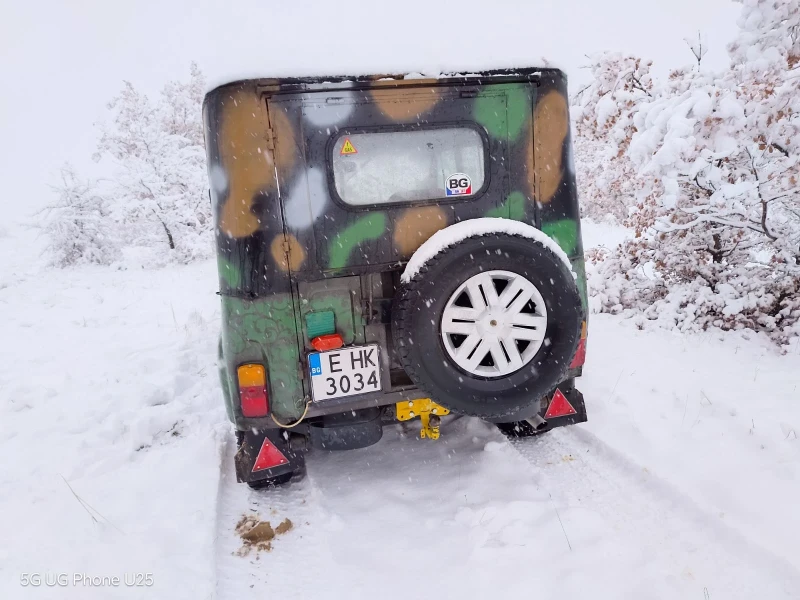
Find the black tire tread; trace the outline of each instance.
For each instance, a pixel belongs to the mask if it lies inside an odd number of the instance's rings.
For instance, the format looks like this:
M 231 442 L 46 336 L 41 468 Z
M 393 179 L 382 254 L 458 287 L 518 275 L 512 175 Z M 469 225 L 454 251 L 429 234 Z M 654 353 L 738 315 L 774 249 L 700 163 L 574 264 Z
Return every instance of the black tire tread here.
M 401 341 L 409 339 L 410 332 L 408 325 L 411 321 L 408 314 L 412 302 L 412 298 L 426 282 L 426 274 L 444 258 L 447 251 L 469 240 L 483 237 L 488 238 L 500 235 L 510 238 L 514 238 L 537 244 L 553 257 L 554 261 L 563 264 L 563 260 L 544 244 L 533 238 L 516 234 L 499 233 L 486 233 L 470 236 L 444 248 L 426 262 L 408 282 L 400 286 L 399 293 L 393 302 L 392 315 L 392 326 L 394 333 L 395 349 L 401 364 L 410 378 L 421 391 L 428 397 L 435 399 L 436 393 L 424 383 L 425 378 L 419 376 L 409 355 L 411 350 L 411 346 Z M 494 414 L 487 414 L 484 418 L 493 419 L 499 419 L 508 415 L 505 411 L 499 411 Z

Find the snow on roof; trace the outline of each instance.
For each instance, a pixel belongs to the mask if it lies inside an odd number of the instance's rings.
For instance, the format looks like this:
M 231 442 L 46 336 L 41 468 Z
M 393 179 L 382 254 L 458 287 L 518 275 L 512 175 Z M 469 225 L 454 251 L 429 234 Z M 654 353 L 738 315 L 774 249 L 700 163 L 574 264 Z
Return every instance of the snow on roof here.
M 401 2 L 378 2 L 371 0 L 293 0 L 282 2 L 243 0 L 218 6 L 212 12 L 196 1 L 176 0 L 177 4 L 187 4 L 175 10 L 176 22 L 147 14 L 147 25 L 159 20 L 158 45 L 142 42 L 142 51 L 175 55 L 195 59 L 207 76 L 210 88 L 243 79 L 419 73 L 424 76 L 528 67 L 554 67 L 566 72 L 574 85 L 588 78 L 587 55 L 608 49 L 630 51 L 661 63 L 666 70 L 692 61 L 682 39 L 700 29 L 709 34 L 710 53 L 703 63 L 721 58 L 723 66 L 729 62 L 723 48 L 728 37 L 719 32 L 732 26 L 739 7 L 728 0 L 642 2 L 638 0 L 595 2 L 584 0 L 562 0 L 555 2 L 508 0 L 459 0 L 405 0 Z
M 379 75 L 381 80 L 398 79 L 406 80 L 413 79 L 435 79 L 469 77 L 478 77 L 482 72 L 497 70 L 507 70 L 511 75 L 516 69 L 529 71 L 533 68 L 557 68 L 551 62 L 541 59 L 540 64 L 510 67 L 509 65 L 496 65 L 479 68 L 443 70 L 439 69 L 421 70 L 393 70 L 381 69 L 376 65 L 374 69 L 327 71 L 307 72 L 303 68 L 290 72 L 280 69 L 267 73 L 255 70 L 249 71 L 243 69 L 230 71 L 225 75 L 220 74 L 207 77 L 206 93 L 220 86 L 239 81 L 259 79 L 300 78 L 317 79 L 323 81 L 327 78 L 341 80 L 353 80 L 364 77 Z
M 569 38 L 574 31 L 575 6 L 556 8 L 544 3 L 497 0 L 490 6 L 479 0 L 464 0 L 458 3 L 426 0 L 408 0 L 402 3 L 385 3 L 372 0 L 351 0 L 347 2 L 312 0 L 294 0 L 280 3 L 243 2 L 227 5 L 215 15 L 213 34 L 205 40 L 206 52 L 198 61 L 208 78 L 208 90 L 242 79 L 347 76 L 365 76 L 377 74 L 413 74 L 423 77 L 437 77 L 442 74 L 537 67 L 555 67 L 583 60 L 586 50 L 578 50 Z

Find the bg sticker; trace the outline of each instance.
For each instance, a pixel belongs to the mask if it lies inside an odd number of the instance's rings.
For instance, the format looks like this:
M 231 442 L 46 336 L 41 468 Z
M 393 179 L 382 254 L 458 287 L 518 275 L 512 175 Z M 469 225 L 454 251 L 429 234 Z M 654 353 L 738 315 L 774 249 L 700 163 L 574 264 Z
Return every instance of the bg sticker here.
M 346 155 L 357 154 L 357 150 L 353 145 L 349 138 L 346 138 L 342 148 L 339 155 Z
M 447 178 L 446 183 L 446 196 L 472 195 L 471 179 L 468 175 L 461 173 L 456 173 Z

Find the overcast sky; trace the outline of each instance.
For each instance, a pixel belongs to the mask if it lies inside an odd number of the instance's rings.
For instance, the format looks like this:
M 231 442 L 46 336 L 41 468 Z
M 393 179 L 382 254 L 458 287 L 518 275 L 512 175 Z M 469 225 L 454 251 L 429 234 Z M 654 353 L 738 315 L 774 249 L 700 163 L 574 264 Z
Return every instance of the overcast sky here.
M 0 27 L 0 126 L 5 228 L 47 203 L 48 187 L 62 161 L 69 160 L 77 167 L 86 169 L 97 136 L 93 124 L 105 118 L 107 102 L 127 79 L 153 95 L 167 79 L 186 76 L 190 61 L 196 61 L 213 82 L 243 74 L 291 74 L 465 70 L 507 66 L 538 66 L 543 56 L 568 71 L 573 89 L 586 75 L 578 68 L 586 63 L 585 54 L 606 50 L 628 51 L 654 59 L 659 74 L 693 61 L 683 38 L 702 32 L 711 48 L 704 61 L 710 69 L 727 65 L 725 46 L 734 33 L 739 6 L 730 0 L 408 0 L 386 3 L 375 0 L 312 1 L 110 0 L 2 0 Z

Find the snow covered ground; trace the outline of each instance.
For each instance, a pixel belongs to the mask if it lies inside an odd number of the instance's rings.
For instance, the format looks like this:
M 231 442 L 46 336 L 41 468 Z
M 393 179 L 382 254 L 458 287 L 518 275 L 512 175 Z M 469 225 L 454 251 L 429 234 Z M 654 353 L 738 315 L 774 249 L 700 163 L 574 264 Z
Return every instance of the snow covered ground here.
M 218 390 L 215 351 L 218 312 L 211 263 L 169 271 L 112 271 L 98 267 L 67 271 L 47 270 L 5 281 L 0 293 L 0 315 L 4 343 L 0 352 L 0 495 L 0 598 L 207 597 L 214 574 L 213 543 L 221 443 L 228 434 Z M 148 594 L 125 588 L 92 590 L 72 586 L 72 572 L 100 576 L 142 572 L 155 573 L 154 589 Z M 70 586 L 32 590 L 19 586 L 22 573 L 70 573 Z
M 270 598 L 326 598 L 493 597 L 621 599 L 776 599 L 800 597 L 800 524 L 795 515 L 800 491 L 800 347 L 783 356 L 755 335 L 710 333 L 694 336 L 646 329 L 608 315 L 591 315 L 588 364 L 579 386 L 586 396 L 590 422 L 513 444 L 485 423 L 461 417 L 444 422 L 439 442 L 416 440 L 418 423 L 388 428 L 380 444 L 360 451 L 309 455 L 307 479 L 280 490 L 256 492 L 235 482 L 232 467 L 233 438 L 225 418 L 216 375 L 215 352 L 219 313 L 214 262 L 157 271 L 86 268 L 65 271 L 4 269 L 0 283 L 0 317 L 4 339 L 0 359 L 0 598 Z M 273 540 L 271 551 L 246 550 L 234 527 L 248 514 L 276 524 L 288 517 L 294 527 Z M 621 232 L 590 224 L 583 228 L 587 245 L 618 243 Z M 72 574 L 121 578 L 118 587 L 90 587 Z M 152 572 L 152 586 L 127 587 L 123 577 Z M 40 587 L 21 585 L 22 574 L 40 574 Z M 44 584 L 62 572 L 68 575 L 66 587 Z

